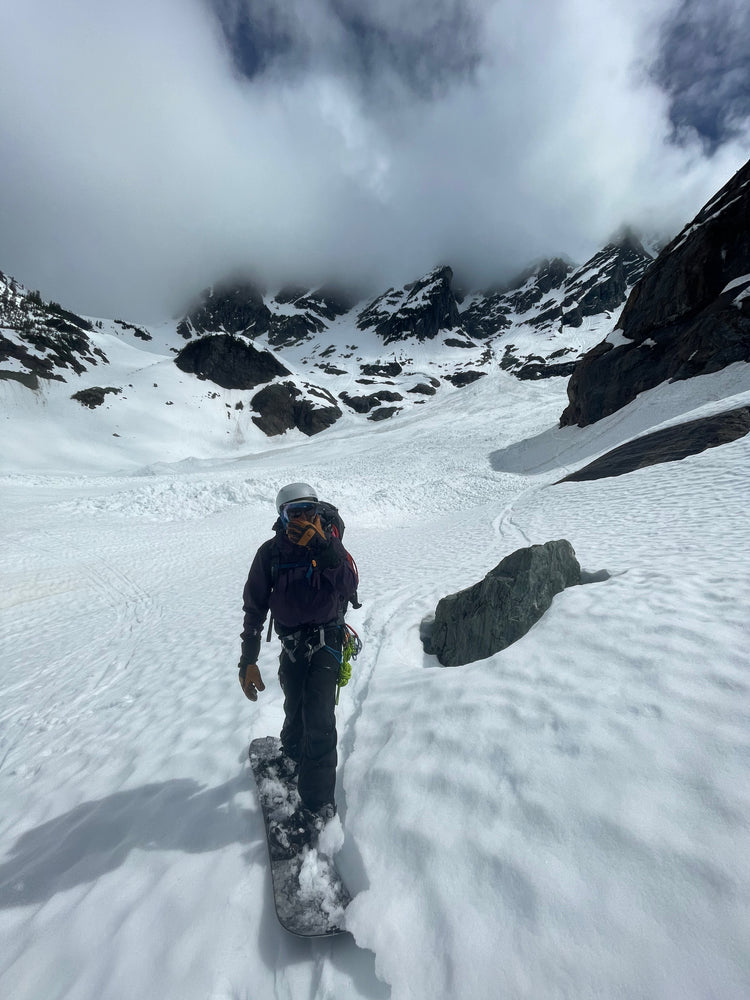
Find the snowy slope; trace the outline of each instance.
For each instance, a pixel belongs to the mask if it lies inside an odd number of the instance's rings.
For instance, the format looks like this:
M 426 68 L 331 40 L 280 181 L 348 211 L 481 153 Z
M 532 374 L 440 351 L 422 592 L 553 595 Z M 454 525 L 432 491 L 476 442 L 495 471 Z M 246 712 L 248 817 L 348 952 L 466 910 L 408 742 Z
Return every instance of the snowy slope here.
M 175 334 L 175 322 L 148 329 L 153 339 L 146 343 L 114 321 L 97 320 L 87 338 L 108 360 L 79 372 L 65 371 L 65 381 L 41 381 L 37 392 L 15 381 L 0 381 L 0 423 L 4 434 L 0 471 L 134 471 L 152 463 L 240 456 L 277 445 L 297 446 L 307 438 L 296 428 L 271 441 L 253 422 L 252 398 L 257 390 L 228 389 L 179 370 L 174 363 L 175 351 L 185 343 Z M 356 330 L 351 316 L 344 316 L 312 342 L 284 348 L 277 356 L 293 375 L 275 380 L 319 388 L 338 398 L 342 393 L 354 396 L 385 390 L 399 395 L 397 419 L 441 403 L 444 398 L 461 392 L 448 379 L 463 371 L 496 372 L 508 342 L 503 337 L 470 351 L 444 343 L 448 336 L 425 345 L 414 341 L 385 348 L 373 332 Z M 574 358 L 605 337 L 613 321 L 602 316 L 587 320 L 579 329 L 543 334 L 522 325 L 513 331 L 514 346 L 522 353 L 550 353 L 564 347 Z M 373 429 L 367 418 L 339 402 L 343 415 L 325 437 Z M 70 398 L 73 394 L 94 386 L 118 390 L 107 395 L 101 405 L 93 410 Z M 399 361 L 400 375 L 363 378 L 361 368 L 369 364 L 385 365 Z M 411 393 L 411 389 L 433 377 L 440 386 L 435 398 Z M 265 337 L 257 338 L 259 348 L 270 349 Z
M 244 441 L 224 442 L 228 394 L 194 400 L 198 417 L 174 428 L 167 400 L 213 387 L 187 387 L 157 343 L 140 373 L 126 338 L 100 330 L 111 363 L 134 387 L 98 412 L 98 431 L 49 392 L 40 403 L 17 406 L 1 495 L 3 695 L 0 711 L 0 995 L 17 1000 L 386 998 L 397 1000 L 616 998 L 745 1000 L 750 993 L 750 689 L 748 685 L 748 438 L 682 461 L 599 482 L 552 485 L 562 474 L 628 438 L 662 424 L 750 400 L 748 366 L 653 390 L 593 428 L 557 428 L 566 381 L 521 382 L 494 367 L 484 379 L 375 426 L 350 413 L 321 436 L 268 439 L 244 425 Z M 242 587 L 252 553 L 269 533 L 278 485 L 307 478 L 341 507 L 361 574 L 364 608 L 350 617 L 366 644 L 338 710 L 340 756 L 338 801 L 346 839 L 337 860 L 355 898 L 347 914 L 351 937 L 314 945 L 288 938 L 274 920 L 263 827 L 245 757 L 249 739 L 278 731 L 283 713 L 272 643 L 260 658 L 268 688 L 255 706 L 243 699 L 236 678 Z M 440 597 L 476 581 L 515 547 L 567 537 L 593 582 L 564 592 L 527 636 L 498 655 L 466 667 L 445 670 L 421 650 L 417 626 Z M 158 408 L 144 402 L 155 381 L 165 398 Z M 127 432 L 115 407 L 128 407 Z

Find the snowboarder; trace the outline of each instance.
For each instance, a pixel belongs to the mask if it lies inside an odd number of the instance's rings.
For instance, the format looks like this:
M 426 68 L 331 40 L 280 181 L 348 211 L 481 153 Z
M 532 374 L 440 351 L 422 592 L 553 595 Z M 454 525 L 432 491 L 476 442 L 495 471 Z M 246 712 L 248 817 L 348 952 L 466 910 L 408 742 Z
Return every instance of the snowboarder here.
M 292 851 L 314 840 L 327 820 L 335 816 L 336 743 L 335 704 L 344 635 L 344 614 L 349 600 L 356 601 L 357 570 L 339 537 L 343 526 L 333 506 L 320 503 L 316 492 L 308 483 L 293 483 L 281 488 L 275 501 L 279 517 L 273 527 L 275 536 L 261 545 L 254 558 L 244 590 L 244 623 L 238 679 L 247 698 L 254 702 L 265 687 L 257 663 L 265 619 L 269 610 L 282 646 L 279 664 L 279 678 L 284 697 L 284 722 L 281 732 L 281 756 L 276 765 L 286 774 L 297 772 L 297 789 L 302 805 L 274 833 L 279 847 Z

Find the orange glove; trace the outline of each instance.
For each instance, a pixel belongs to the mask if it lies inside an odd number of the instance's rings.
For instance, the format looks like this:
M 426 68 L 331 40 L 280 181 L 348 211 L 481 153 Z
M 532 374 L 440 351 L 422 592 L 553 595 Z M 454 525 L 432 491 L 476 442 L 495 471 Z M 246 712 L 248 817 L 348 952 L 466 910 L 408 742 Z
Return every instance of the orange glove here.
M 316 515 L 311 521 L 300 518 L 291 518 L 286 529 L 287 536 L 294 544 L 305 547 L 317 548 L 327 545 L 329 541 L 322 527 L 320 516 Z
M 239 670 L 239 681 L 246 697 L 252 701 L 256 701 L 258 692 L 266 689 L 257 664 L 250 664 L 245 666 L 240 665 Z

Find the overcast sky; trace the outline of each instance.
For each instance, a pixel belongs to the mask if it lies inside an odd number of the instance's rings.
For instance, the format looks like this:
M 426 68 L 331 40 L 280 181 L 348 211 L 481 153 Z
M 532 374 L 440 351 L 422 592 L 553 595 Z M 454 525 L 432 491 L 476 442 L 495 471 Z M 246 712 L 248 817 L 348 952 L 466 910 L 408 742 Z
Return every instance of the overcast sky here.
M 741 0 L 207 0 L 0 0 L 0 269 L 52 299 L 87 314 L 146 321 L 179 309 L 190 296 L 227 273 L 247 270 L 266 282 L 340 280 L 367 284 L 375 291 L 416 278 L 437 263 L 450 263 L 463 280 L 478 286 L 510 276 L 538 256 L 565 254 L 580 263 L 623 223 L 674 234 L 750 156 L 750 3 Z

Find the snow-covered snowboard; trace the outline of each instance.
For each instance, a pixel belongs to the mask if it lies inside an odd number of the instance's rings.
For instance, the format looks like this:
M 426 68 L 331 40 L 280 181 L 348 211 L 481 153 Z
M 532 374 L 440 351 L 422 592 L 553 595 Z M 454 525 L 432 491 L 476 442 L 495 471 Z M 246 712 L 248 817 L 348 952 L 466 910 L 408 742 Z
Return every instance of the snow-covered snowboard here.
M 290 933 L 305 937 L 326 937 L 342 933 L 343 912 L 351 899 L 331 859 L 315 847 L 304 847 L 292 858 L 278 857 L 279 853 L 269 835 L 271 824 L 289 816 L 300 804 L 295 778 L 286 776 L 276 763 L 281 755 L 281 741 L 273 736 L 252 740 L 249 749 L 249 758 L 257 786 L 266 829 L 276 912 L 280 923 Z

